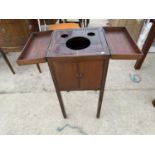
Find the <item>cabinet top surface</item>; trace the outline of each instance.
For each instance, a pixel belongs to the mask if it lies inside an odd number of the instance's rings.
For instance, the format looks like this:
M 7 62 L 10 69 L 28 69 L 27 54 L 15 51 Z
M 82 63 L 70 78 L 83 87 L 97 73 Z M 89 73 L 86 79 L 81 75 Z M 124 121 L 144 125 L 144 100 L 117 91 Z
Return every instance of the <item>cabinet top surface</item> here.
M 107 43 L 105 37 L 104 30 L 101 28 L 79 28 L 81 29 L 76 29 L 60 30 L 54 31 L 51 36 L 51 41 L 49 45 L 49 47 L 47 51 L 47 57 L 68 57 L 84 56 L 93 56 L 95 55 L 100 56 L 105 55 L 109 55 L 109 52 Z

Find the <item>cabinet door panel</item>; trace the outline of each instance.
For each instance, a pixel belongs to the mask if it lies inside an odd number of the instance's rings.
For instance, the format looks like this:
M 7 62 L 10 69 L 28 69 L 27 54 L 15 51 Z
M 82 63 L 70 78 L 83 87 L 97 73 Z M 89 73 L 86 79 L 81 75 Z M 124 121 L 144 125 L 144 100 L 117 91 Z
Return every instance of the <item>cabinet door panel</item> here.
M 54 68 L 55 68 L 55 72 L 58 84 L 60 90 L 72 90 L 76 89 L 75 90 L 79 88 L 79 83 L 77 77 L 76 79 L 77 71 L 77 64 L 73 62 L 69 62 L 66 61 L 62 62 L 53 62 Z
M 92 60 L 90 61 L 80 62 L 79 65 L 79 71 L 81 75 L 82 78 L 80 80 L 80 89 L 84 90 L 99 89 L 101 87 L 101 83 L 103 70 L 103 65 L 104 61 L 102 60 L 94 61 L 96 60 Z

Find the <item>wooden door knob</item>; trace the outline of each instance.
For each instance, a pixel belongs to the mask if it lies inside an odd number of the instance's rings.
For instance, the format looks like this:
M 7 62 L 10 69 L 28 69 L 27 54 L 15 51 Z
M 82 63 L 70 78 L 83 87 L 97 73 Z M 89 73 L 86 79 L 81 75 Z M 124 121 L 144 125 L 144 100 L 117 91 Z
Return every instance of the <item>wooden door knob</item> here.
M 76 75 L 76 78 L 80 79 L 84 77 L 84 73 L 80 73 Z

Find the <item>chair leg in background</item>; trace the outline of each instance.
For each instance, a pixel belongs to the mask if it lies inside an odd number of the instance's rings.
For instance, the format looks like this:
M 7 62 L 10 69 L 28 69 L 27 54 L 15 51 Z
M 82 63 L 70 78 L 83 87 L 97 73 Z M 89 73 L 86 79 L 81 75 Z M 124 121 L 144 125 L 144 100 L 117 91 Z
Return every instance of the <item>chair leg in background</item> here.
M 4 52 L 0 49 L 0 51 L 2 55 L 2 56 L 9 67 L 13 74 L 15 74 L 15 72 L 10 62 L 9 61 L 9 60 Z
M 40 73 L 42 73 L 41 69 L 39 64 L 37 64 L 37 67 Z

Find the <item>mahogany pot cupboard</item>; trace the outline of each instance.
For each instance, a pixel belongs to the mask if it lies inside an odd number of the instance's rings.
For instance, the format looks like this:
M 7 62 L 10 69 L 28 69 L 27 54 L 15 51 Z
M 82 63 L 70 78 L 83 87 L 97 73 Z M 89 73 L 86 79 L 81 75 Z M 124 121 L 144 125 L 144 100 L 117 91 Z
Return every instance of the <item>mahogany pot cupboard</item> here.
M 125 27 L 104 27 L 102 28 L 87 28 L 73 29 L 52 31 L 38 32 L 32 33 L 25 46 L 21 54 L 17 60 L 18 65 L 25 65 L 32 64 L 43 63 L 47 62 L 51 73 L 52 78 L 54 82 L 55 88 L 60 105 L 62 113 L 64 118 L 67 118 L 67 116 L 61 94 L 61 91 L 86 90 L 99 90 L 99 95 L 97 111 L 96 117 L 99 118 L 100 114 L 103 97 L 104 89 L 108 68 L 109 60 L 114 59 L 139 60 L 142 56 L 141 52 L 133 40 L 128 32 Z

